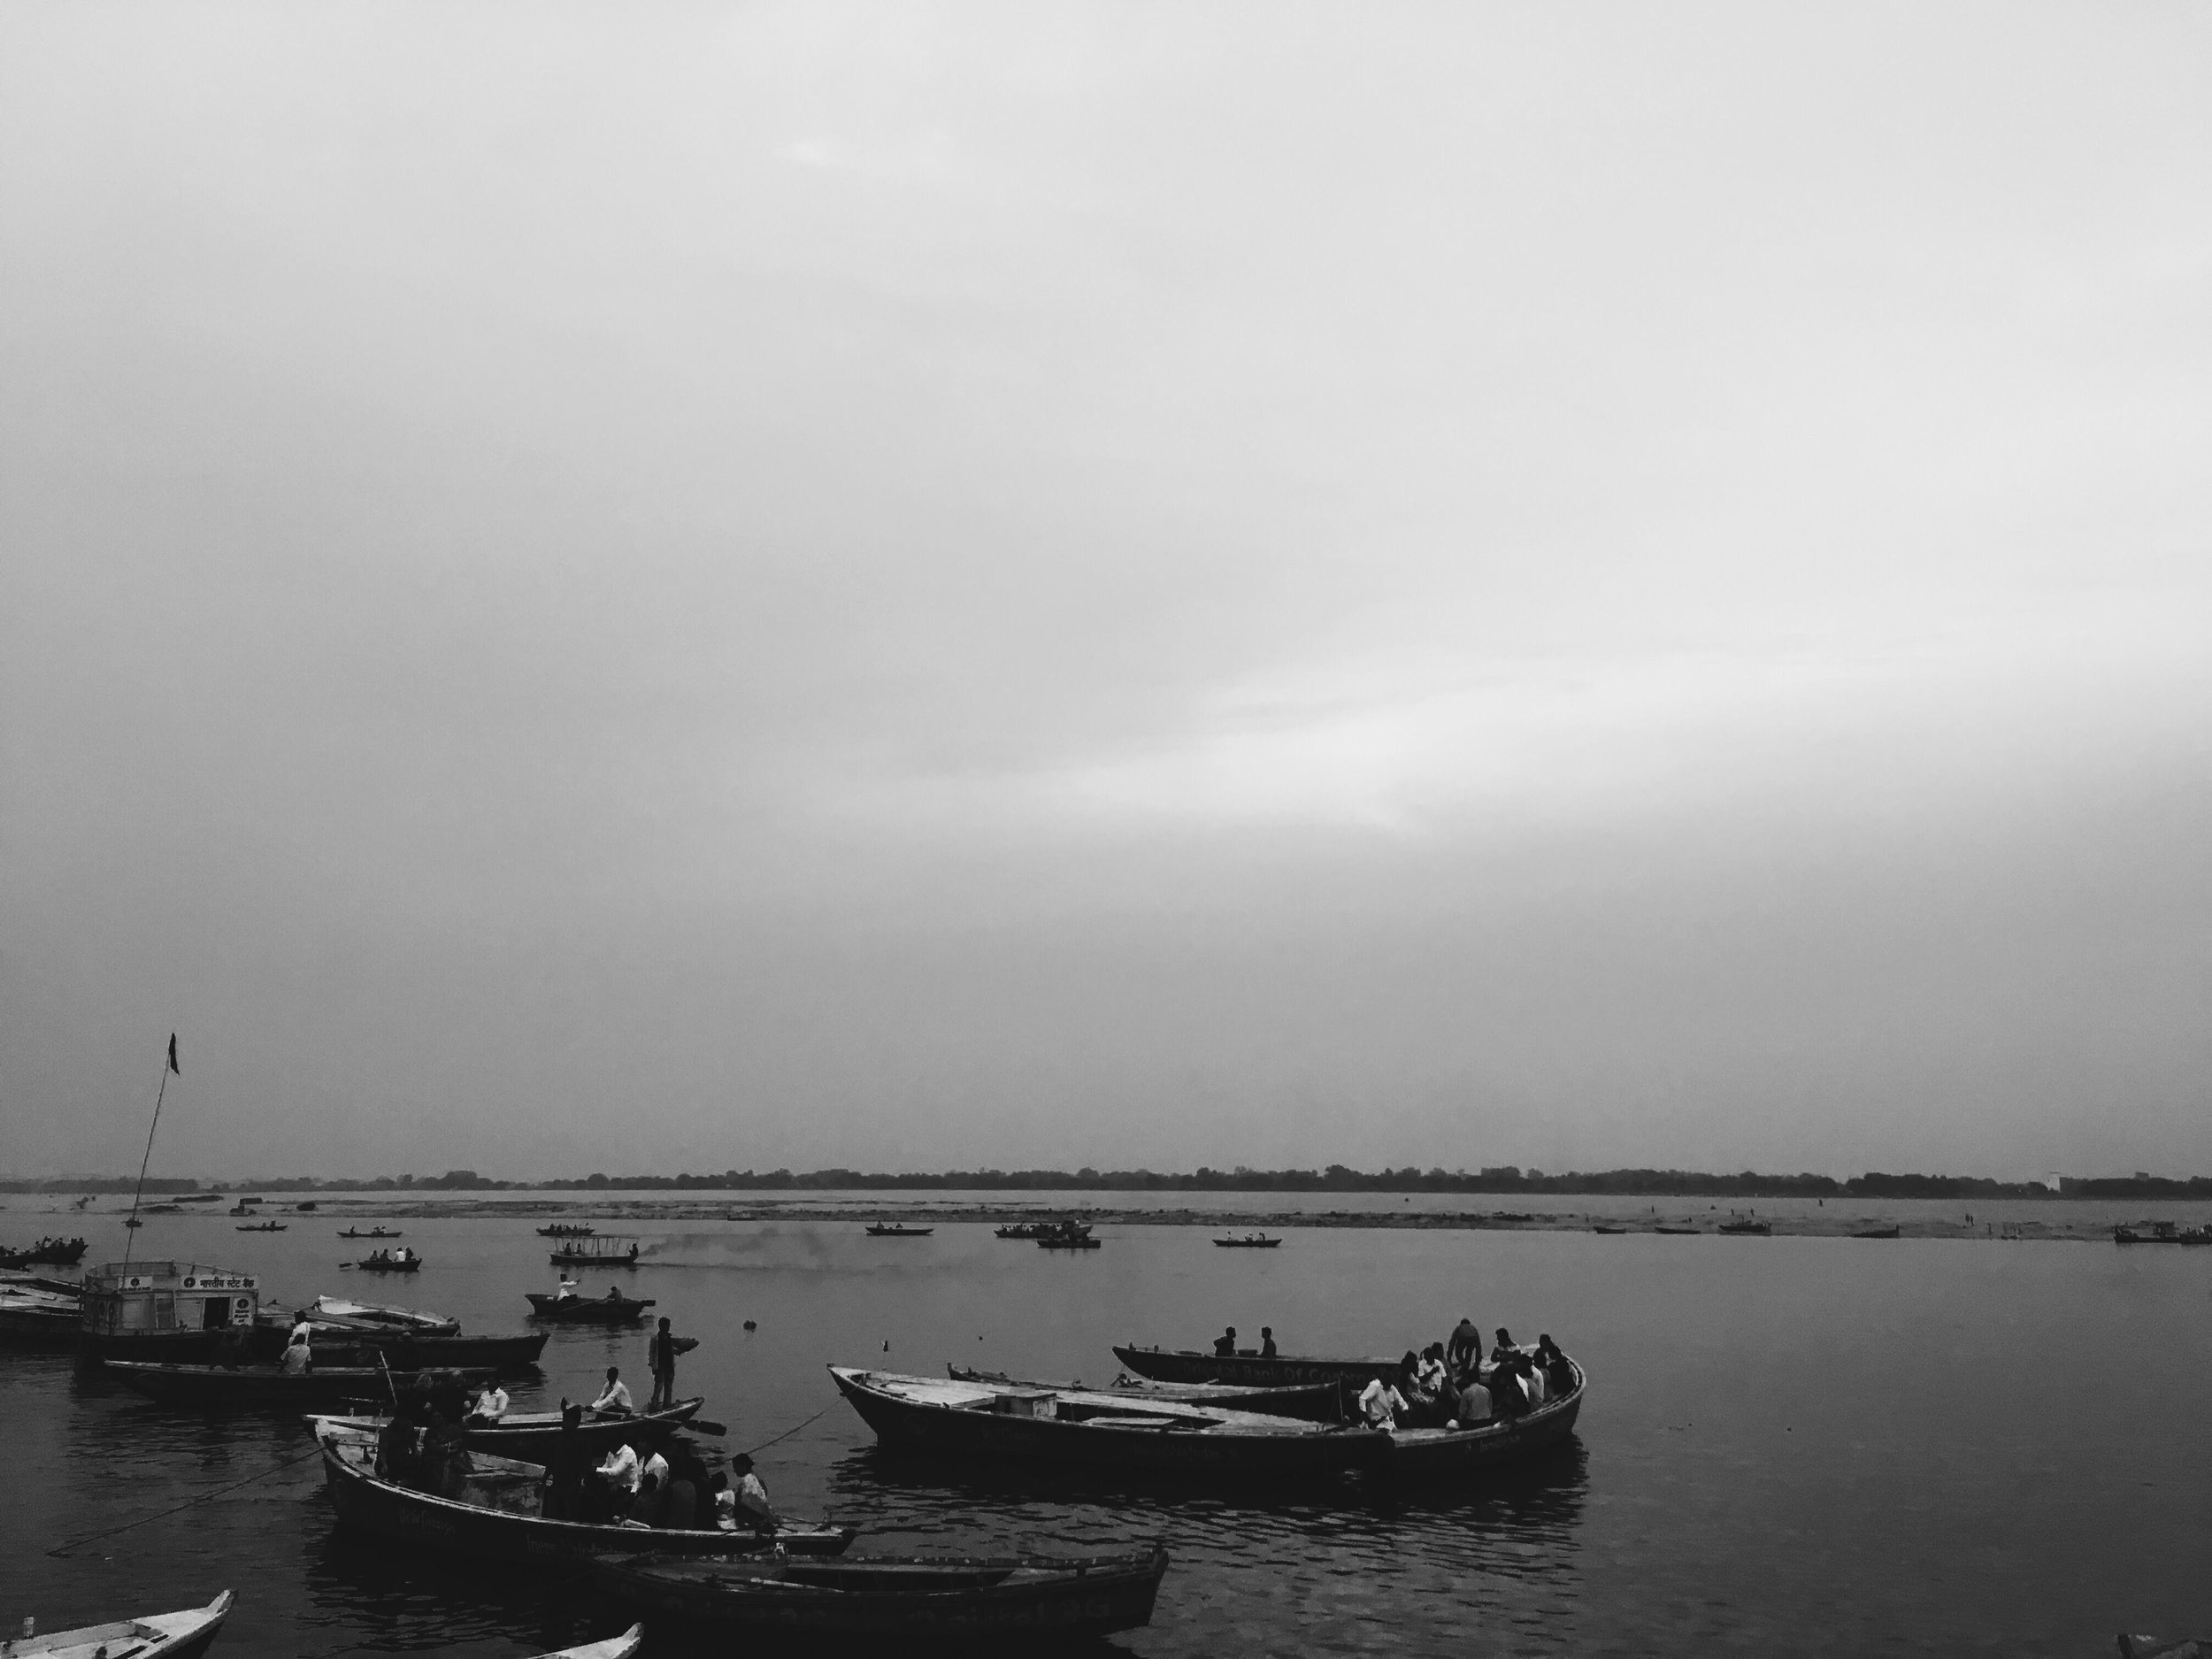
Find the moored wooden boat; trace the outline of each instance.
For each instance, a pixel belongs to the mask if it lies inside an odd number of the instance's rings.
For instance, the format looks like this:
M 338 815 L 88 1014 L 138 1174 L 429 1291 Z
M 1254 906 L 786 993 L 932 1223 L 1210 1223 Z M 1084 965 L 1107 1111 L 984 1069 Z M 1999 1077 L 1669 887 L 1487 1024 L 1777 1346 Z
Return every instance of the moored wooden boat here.
M 1140 1398 L 1166 1399 L 1230 1409 L 1322 1422 L 1340 1421 L 1347 1416 L 1345 1394 L 1340 1384 L 1329 1383 L 1248 1387 L 1231 1385 L 1169 1383 L 1124 1373 L 1107 1385 L 1107 1392 Z M 1085 1386 L 1079 1381 L 1059 1382 L 1017 1379 L 1000 1373 L 948 1363 L 947 1371 L 951 1381 L 1004 1385 L 1030 1389 L 1082 1391 Z
M 102 1369 L 137 1392 L 167 1404 L 207 1409 L 248 1409 L 273 1408 L 305 1410 L 319 1405 L 357 1400 L 388 1399 L 394 1387 L 404 1393 L 423 1376 L 451 1379 L 465 1386 L 480 1386 L 496 1376 L 491 1368 L 410 1371 L 380 1367 L 316 1367 L 294 1376 L 275 1366 L 249 1365 L 231 1369 L 219 1365 L 174 1364 L 110 1359 Z
M 1371 1378 L 1394 1378 L 1400 1363 L 1397 1356 L 1351 1358 L 1289 1356 L 1263 1356 L 1252 1351 L 1224 1356 L 1195 1351 L 1118 1346 L 1111 1350 L 1125 1370 L 1164 1382 L 1226 1384 L 1249 1387 L 1331 1383 L 1362 1389 Z
M 1886 1226 L 1869 1228 L 1855 1231 L 1849 1234 L 1850 1238 L 1872 1240 L 1880 1239 L 1895 1239 L 1901 1237 L 1901 1229 L 1896 1224 Z
M 339 1231 L 336 1234 L 339 1238 L 351 1240 L 386 1240 L 403 1237 L 403 1230 L 386 1230 L 380 1225 L 365 1232 L 350 1226 L 346 1229 Z
M 1041 1248 L 1057 1250 L 1088 1250 L 1102 1248 L 1103 1241 L 1086 1233 L 1061 1233 L 1039 1236 L 1035 1240 Z
M 1772 1226 L 1770 1222 L 1746 1218 L 1724 1222 L 1717 1226 L 1717 1232 L 1723 1234 L 1754 1236 L 1771 1235 Z
M 454 1335 L 460 1333 L 460 1321 L 438 1313 L 328 1295 L 319 1295 L 298 1314 L 303 1318 L 342 1320 L 385 1327 L 418 1336 Z
M 1028 1463 L 1087 1465 L 1120 1470 L 1197 1471 L 1244 1479 L 1315 1476 L 1350 1470 L 1377 1459 L 1379 1432 L 1149 1398 L 1138 1399 L 1110 1391 L 1033 1389 L 1005 1384 L 967 1383 L 833 1366 L 828 1369 L 841 1391 L 887 1448 L 946 1454 L 964 1459 L 1007 1458 Z
M 1278 1248 L 1284 1240 L 1279 1237 L 1271 1237 L 1260 1233 L 1248 1233 L 1244 1235 L 1217 1238 L 1212 1240 L 1217 1247 L 1236 1248 Z
M 870 1237 L 918 1237 L 930 1236 L 933 1232 L 933 1227 L 914 1227 L 895 1223 L 869 1225 L 864 1230 Z
M 395 1370 L 491 1370 L 507 1374 L 535 1367 L 551 1335 L 543 1331 L 502 1335 L 418 1335 L 385 1327 L 362 1327 L 324 1320 L 309 1320 L 316 1368 L 387 1365 Z M 281 1337 L 272 1342 L 264 1338 L 264 1345 L 281 1353 Z
M 1592 1225 L 1591 1231 L 1594 1233 L 1603 1235 L 1622 1235 L 1627 1233 L 1628 1229 L 1623 1226 L 1600 1224 Z
M 823 1560 L 603 1562 L 597 1580 L 618 1600 L 685 1623 L 726 1632 L 876 1637 L 972 1645 L 1004 1640 L 1024 1645 L 1101 1636 L 1148 1624 L 1169 1557 L 1158 1545 L 1137 1553 L 1083 1558 L 885 1556 Z
M 533 1317 L 557 1323 L 585 1325 L 613 1325 L 636 1322 L 648 1309 L 656 1305 L 655 1298 L 636 1299 L 623 1297 L 611 1290 L 603 1297 L 561 1296 L 534 1293 L 525 1293 L 533 1309 Z
M 207 1606 L 44 1634 L 23 1634 L 0 1644 L 0 1653 L 11 1659 L 189 1659 L 204 1653 L 219 1631 L 234 1602 L 234 1592 L 226 1590 Z
M 656 1529 L 546 1518 L 540 1510 L 544 1470 L 541 1465 L 471 1451 L 467 1456 L 474 1470 L 456 1498 L 419 1492 L 376 1476 L 374 1439 L 326 1425 L 318 1431 L 328 1491 L 341 1525 L 388 1540 L 427 1547 L 447 1555 L 522 1563 L 570 1563 L 598 1555 L 723 1555 L 764 1550 L 779 1545 L 790 1555 L 841 1554 L 854 1536 L 852 1529 L 804 1525 L 781 1527 L 771 1538 L 748 1532 Z
M 0 1341 L 26 1346 L 67 1347 L 76 1343 L 81 1318 L 80 1295 L 74 1284 L 26 1274 L 0 1276 Z
M 660 1409 L 624 1417 L 586 1417 L 576 1431 L 581 1447 L 595 1456 L 603 1456 L 623 1440 L 636 1438 L 642 1443 L 664 1440 L 687 1425 L 703 1406 L 703 1397 L 693 1397 Z M 560 1432 L 559 1412 L 510 1413 L 495 1425 L 467 1426 L 465 1435 L 471 1450 L 542 1463 L 557 1446 Z M 384 1425 L 383 1416 L 319 1417 L 309 1418 L 319 1431 L 325 1426 L 373 1435 Z
M 1680 1226 L 1655 1225 L 1652 1230 L 1656 1234 L 1665 1236 L 1700 1236 L 1704 1230 L 1693 1226 L 1686 1227 Z

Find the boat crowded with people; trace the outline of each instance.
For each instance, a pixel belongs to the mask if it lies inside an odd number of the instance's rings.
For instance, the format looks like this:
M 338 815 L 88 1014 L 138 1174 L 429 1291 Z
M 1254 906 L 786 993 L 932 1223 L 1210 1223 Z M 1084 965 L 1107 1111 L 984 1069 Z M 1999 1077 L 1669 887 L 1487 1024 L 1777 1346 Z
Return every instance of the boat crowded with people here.
M 88 1248 L 84 1238 L 42 1237 L 26 1248 L 15 1251 L 0 1247 L 0 1270 L 19 1270 L 39 1266 L 73 1266 L 81 1261 Z

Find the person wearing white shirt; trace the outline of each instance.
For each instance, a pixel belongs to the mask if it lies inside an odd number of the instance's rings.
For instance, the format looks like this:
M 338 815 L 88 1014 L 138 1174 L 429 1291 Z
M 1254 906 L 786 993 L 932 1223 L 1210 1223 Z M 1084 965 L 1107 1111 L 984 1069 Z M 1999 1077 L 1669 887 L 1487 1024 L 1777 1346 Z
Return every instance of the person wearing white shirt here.
M 1372 1378 L 1359 1397 L 1358 1407 L 1363 1419 L 1370 1426 L 1387 1431 L 1394 1431 L 1398 1413 L 1405 1410 L 1405 1402 L 1395 1388 L 1381 1377 Z
M 666 1489 L 671 1482 L 670 1465 L 658 1450 L 655 1450 L 646 1456 L 640 1468 L 640 1481 L 648 1476 L 657 1476 L 661 1488 Z
M 602 1414 L 629 1416 L 635 1414 L 633 1398 L 626 1386 L 619 1379 L 618 1367 L 610 1366 L 606 1371 L 607 1386 L 602 1394 L 593 1402 L 592 1409 Z
M 634 1497 L 642 1480 L 642 1469 L 635 1449 L 626 1441 L 619 1444 L 597 1468 L 596 1472 L 623 1500 Z
M 495 1380 L 484 1386 L 470 1413 L 472 1421 L 495 1424 L 503 1418 L 511 1405 L 510 1397 Z
M 556 1298 L 557 1302 L 571 1300 L 577 1298 L 579 1287 L 578 1282 L 563 1276 L 558 1282 Z
M 311 1351 L 305 1326 L 302 1325 L 296 1331 L 284 1353 L 281 1363 L 284 1374 L 290 1376 L 307 1375 L 312 1362 Z

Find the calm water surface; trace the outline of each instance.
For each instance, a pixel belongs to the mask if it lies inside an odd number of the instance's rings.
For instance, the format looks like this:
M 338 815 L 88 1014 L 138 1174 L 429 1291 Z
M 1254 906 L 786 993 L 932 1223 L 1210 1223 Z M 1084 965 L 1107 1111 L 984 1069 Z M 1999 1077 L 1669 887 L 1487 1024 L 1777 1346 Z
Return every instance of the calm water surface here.
M 1301 1230 L 1272 1253 L 1217 1251 L 1189 1227 L 1109 1228 L 1102 1251 L 1062 1256 L 951 1224 L 926 1240 L 870 1240 L 855 1223 L 762 1222 L 643 1228 L 649 1263 L 624 1279 L 703 1342 L 680 1374 L 742 1449 L 802 1426 L 760 1455 L 775 1501 L 864 1527 L 863 1549 L 1096 1549 L 1159 1536 L 1174 1555 L 1153 1627 L 1112 1644 L 1128 1654 L 1870 1652 L 2087 1655 L 2109 1651 L 2113 1631 L 2212 1629 L 2212 1435 L 2204 1405 L 2212 1336 L 2212 1252 L 1972 1241 Z M 1440 1337 L 1463 1312 L 1527 1339 L 1547 1330 L 1588 1367 L 1593 1383 L 1575 1445 L 1544 1465 L 1474 1488 L 1397 1496 L 1348 1481 L 1253 1497 L 887 1462 L 821 1369 L 834 1359 L 934 1373 L 949 1359 L 1048 1377 L 1111 1378 L 1113 1341 L 1197 1343 L 1225 1324 L 1274 1326 L 1286 1351 L 1383 1352 Z M 0 1350 L 0 1403 L 16 1475 L 0 1514 L 0 1617 L 53 1628 L 241 1593 L 219 1655 L 317 1655 L 376 1651 L 525 1655 L 611 1632 L 621 1618 L 573 1586 L 373 1549 L 335 1533 L 311 1456 L 229 1494 L 52 1559 L 53 1544 L 141 1517 L 311 1450 L 296 1421 L 175 1414 L 50 1357 Z M 403 1225 L 431 1265 L 388 1294 L 490 1332 L 524 1329 L 522 1292 L 550 1286 L 542 1242 L 520 1221 L 433 1218 Z M 331 1220 L 292 1216 L 287 1233 L 242 1236 L 220 1216 L 155 1219 L 138 1250 L 254 1269 L 280 1298 L 361 1293 Z M 585 1394 L 610 1362 L 643 1386 L 643 1334 L 557 1331 L 522 1405 Z M 119 1255 L 120 1228 L 96 1217 L 95 1257 Z M 18 1203 L 4 1219 L 10 1237 L 51 1224 Z

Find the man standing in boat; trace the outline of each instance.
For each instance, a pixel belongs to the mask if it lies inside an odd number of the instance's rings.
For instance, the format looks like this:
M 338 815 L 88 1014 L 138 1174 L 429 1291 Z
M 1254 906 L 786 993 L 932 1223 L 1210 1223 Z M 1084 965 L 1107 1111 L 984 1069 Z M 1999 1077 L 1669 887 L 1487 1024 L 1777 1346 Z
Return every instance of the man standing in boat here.
M 661 1317 L 649 1347 L 649 1357 L 653 1384 L 648 1409 L 653 1410 L 673 1405 L 675 1399 L 675 1371 L 677 1356 L 697 1347 L 697 1339 L 680 1338 L 672 1333 L 670 1317 Z

